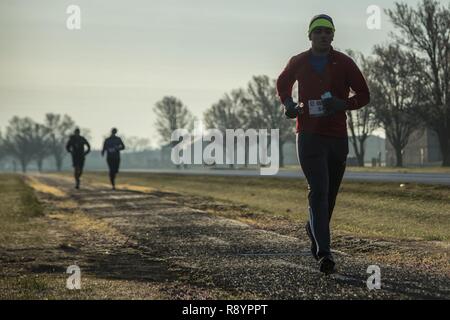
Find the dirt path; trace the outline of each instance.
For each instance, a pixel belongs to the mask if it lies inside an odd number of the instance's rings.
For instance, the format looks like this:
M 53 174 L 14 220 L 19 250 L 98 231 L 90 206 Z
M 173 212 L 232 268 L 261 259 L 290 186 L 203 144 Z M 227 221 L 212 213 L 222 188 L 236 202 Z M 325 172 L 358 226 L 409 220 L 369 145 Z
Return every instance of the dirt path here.
M 378 299 L 425 298 L 450 298 L 450 277 L 442 273 L 413 270 L 379 263 L 361 254 L 353 254 L 353 249 L 339 246 L 335 256 L 339 269 L 337 275 L 325 276 L 318 272 L 316 263 L 310 256 L 307 239 L 262 229 L 243 222 L 209 214 L 205 211 L 186 206 L 185 201 L 177 201 L 177 195 L 149 190 L 138 191 L 126 190 L 110 191 L 106 185 L 86 185 L 80 190 L 74 190 L 71 179 L 41 175 L 31 178 L 40 200 L 48 211 L 49 235 L 54 240 L 45 247 L 29 247 L 4 250 L 3 263 L 10 263 L 9 271 L 41 273 L 64 272 L 67 266 L 76 262 L 83 274 L 96 279 L 118 280 L 125 284 L 123 290 L 135 291 L 138 298 L 200 299 L 204 298 L 323 299 L 374 298 Z M 365 283 L 369 275 L 366 271 L 369 265 L 380 265 L 382 289 L 369 291 Z M 28 261 L 20 261 L 17 256 L 21 249 L 21 256 L 28 256 Z M 158 293 L 152 296 L 148 294 L 150 289 L 141 285 L 150 286 Z M 118 292 L 113 298 L 121 297 L 119 285 Z

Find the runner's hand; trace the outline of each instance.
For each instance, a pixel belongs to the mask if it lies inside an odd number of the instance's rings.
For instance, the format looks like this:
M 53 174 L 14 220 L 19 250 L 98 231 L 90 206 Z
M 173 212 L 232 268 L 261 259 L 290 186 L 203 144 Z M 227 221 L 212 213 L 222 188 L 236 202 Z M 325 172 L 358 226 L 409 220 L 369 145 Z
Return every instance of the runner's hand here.
M 286 117 L 290 119 L 294 119 L 299 115 L 300 115 L 302 110 L 301 109 L 298 104 L 293 101 L 292 98 L 287 98 L 289 99 L 286 99 L 283 105 L 284 105 L 284 113 Z

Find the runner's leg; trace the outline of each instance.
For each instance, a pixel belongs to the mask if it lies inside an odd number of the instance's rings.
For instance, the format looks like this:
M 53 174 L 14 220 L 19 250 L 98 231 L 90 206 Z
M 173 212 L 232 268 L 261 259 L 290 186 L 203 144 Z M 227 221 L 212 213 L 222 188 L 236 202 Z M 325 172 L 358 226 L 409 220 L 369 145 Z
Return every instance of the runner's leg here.
M 329 220 L 331 220 L 332 214 L 335 206 L 336 200 L 337 195 L 345 172 L 346 166 L 346 160 L 348 152 L 348 138 L 329 138 L 334 141 L 330 141 L 331 145 L 330 146 L 331 151 L 329 155 L 328 161 L 329 179 Z
M 74 168 L 74 175 L 76 184 L 76 188 L 78 189 L 80 184 L 80 169 L 78 165 L 77 164 Z
M 323 145 L 322 136 L 309 133 L 300 133 L 298 141 L 298 147 L 300 163 L 307 180 L 310 190 L 308 196 L 309 203 L 310 223 L 313 236 L 317 246 L 317 254 L 319 258 L 331 255 L 330 246 L 329 212 L 328 205 L 329 179 L 328 174 L 327 147 Z
M 108 163 L 110 181 L 113 189 L 115 189 L 115 178 L 117 173 L 118 167 L 118 158 L 114 156 L 111 156 L 107 157 L 107 165 Z

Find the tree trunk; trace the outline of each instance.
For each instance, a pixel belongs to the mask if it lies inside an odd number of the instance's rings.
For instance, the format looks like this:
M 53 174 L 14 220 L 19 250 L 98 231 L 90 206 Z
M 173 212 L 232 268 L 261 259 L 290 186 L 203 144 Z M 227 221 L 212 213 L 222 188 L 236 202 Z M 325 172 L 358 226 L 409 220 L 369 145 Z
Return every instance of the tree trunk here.
M 54 155 L 57 171 L 60 172 L 62 169 L 62 157 L 58 155 Z
M 358 162 L 360 167 L 364 167 L 365 163 L 364 164 L 365 150 L 365 142 L 367 138 L 367 137 L 365 134 L 359 141 L 359 153 Z
M 448 130 L 442 130 L 441 132 L 437 132 L 441 151 L 443 159 L 442 164 L 443 167 L 449 167 L 450 165 L 450 137 L 448 133 L 446 131 Z
M 245 160 L 244 167 L 247 168 L 249 164 L 249 155 L 250 147 L 249 142 L 250 144 L 250 139 L 248 139 L 249 144 L 245 143 L 247 142 L 246 140 L 244 144 L 245 150 Z
M 364 154 L 358 153 L 357 156 L 358 166 L 360 167 L 364 167 L 365 163 L 364 162 Z
M 23 160 L 19 161 L 21 162 L 21 166 L 23 174 L 24 173 L 26 173 L 27 169 L 27 165 L 25 161 Z
M 360 140 L 359 138 L 352 134 L 352 137 L 350 138 L 354 151 L 357 161 L 359 167 L 364 167 L 364 158 L 365 152 L 364 143 L 366 139 L 364 139 Z
M 403 160 L 402 149 L 400 148 L 395 148 L 396 156 L 396 167 L 403 167 Z
M 447 146 L 446 150 L 443 150 L 443 159 L 442 166 L 445 167 L 450 167 L 450 145 L 447 145 Z
M 37 163 L 38 171 L 41 172 L 42 172 L 43 160 L 44 159 L 39 159 L 35 162 Z
M 280 146 L 279 144 L 280 151 L 279 160 L 278 158 L 279 162 L 279 167 L 282 168 L 284 167 L 284 154 L 283 149 L 284 141 L 281 141 L 279 142 Z
M 349 139 L 353 147 L 355 155 L 357 160 L 358 166 L 363 167 L 364 165 L 364 152 L 358 143 L 360 141 L 356 138 L 358 137 L 353 133 L 353 129 L 352 131 L 352 135 Z

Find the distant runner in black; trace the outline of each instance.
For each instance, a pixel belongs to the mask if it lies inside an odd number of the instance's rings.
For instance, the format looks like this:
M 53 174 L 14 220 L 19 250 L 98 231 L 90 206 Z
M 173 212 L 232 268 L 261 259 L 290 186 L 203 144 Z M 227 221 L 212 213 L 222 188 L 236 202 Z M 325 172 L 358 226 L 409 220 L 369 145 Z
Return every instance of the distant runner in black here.
M 107 155 L 107 162 L 109 169 L 109 173 L 112 189 L 115 190 L 115 177 L 119 171 L 120 161 L 120 151 L 125 149 L 125 145 L 120 137 L 116 136 L 117 132 L 117 128 L 113 128 L 111 132 L 111 136 L 105 140 L 102 151 L 102 155 L 103 157 L 106 151 Z
M 70 136 L 68 143 L 67 141 L 66 150 L 72 155 L 72 159 L 74 170 L 74 174 L 76 185 L 76 189 L 79 189 L 80 185 L 80 178 L 82 174 L 85 161 L 85 157 L 90 151 L 90 146 L 88 142 L 84 137 L 80 135 L 80 131 L 77 127 L 74 132 L 74 134 Z M 85 146 L 88 148 L 85 150 Z

